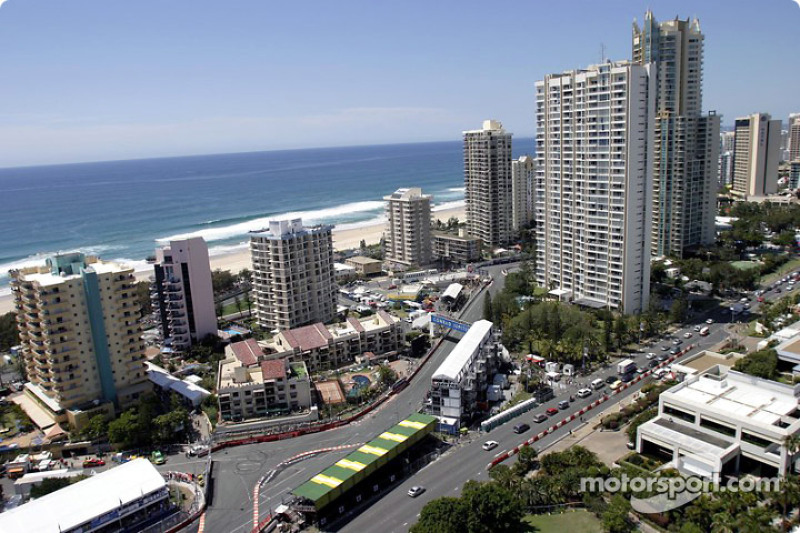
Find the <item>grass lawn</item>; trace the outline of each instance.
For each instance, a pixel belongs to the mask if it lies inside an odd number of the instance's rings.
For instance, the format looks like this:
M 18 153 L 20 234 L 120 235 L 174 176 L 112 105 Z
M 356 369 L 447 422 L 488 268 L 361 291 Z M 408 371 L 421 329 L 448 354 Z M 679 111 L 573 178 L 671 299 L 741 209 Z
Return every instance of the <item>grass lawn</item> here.
M 584 509 L 567 510 L 563 514 L 541 515 L 528 515 L 523 518 L 523 522 L 529 526 L 527 531 L 532 532 L 553 533 L 567 531 L 571 533 L 602 533 L 604 530 L 601 522 L 592 514 Z
M 770 284 L 782 277 L 787 273 L 791 271 L 795 270 L 800 267 L 800 257 L 798 257 L 789 261 L 780 267 L 777 271 L 762 277 L 760 282 L 763 284 Z
M 735 261 L 731 262 L 731 266 L 740 270 L 747 270 L 760 267 L 760 263 L 756 261 Z

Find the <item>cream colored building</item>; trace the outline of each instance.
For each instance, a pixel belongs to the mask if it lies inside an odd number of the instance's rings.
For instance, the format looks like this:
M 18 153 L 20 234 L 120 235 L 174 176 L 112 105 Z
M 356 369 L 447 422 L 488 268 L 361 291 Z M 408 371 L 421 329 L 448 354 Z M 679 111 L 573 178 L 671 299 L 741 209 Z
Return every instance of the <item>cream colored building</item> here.
M 387 227 L 385 235 L 385 260 L 393 269 L 395 265 L 401 265 L 407 267 L 412 265 L 423 266 L 430 264 L 431 260 L 431 236 L 430 232 L 431 218 L 431 195 L 423 195 L 421 188 L 402 188 L 389 195 L 384 197 L 386 204 L 385 210 L 387 219 Z
M 512 135 L 504 130 L 500 121 L 486 120 L 480 130 L 463 131 L 464 145 L 465 197 L 466 207 L 467 229 L 470 235 L 481 239 L 484 245 L 491 249 L 508 243 L 512 238 L 512 173 L 511 169 L 512 149 Z
M 356 256 L 345 259 L 345 265 L 353 268 L 355 274 L 366 276 L 378 275 L 382 273 L 383 269 L 383 262 L 379 260 L 364 256 Z
M 265 359 L 263 351 L 253 339 L 226 346 L 226 358 L 219 363 L 217 390 L 221 419 L 238 421 L 250 418 L 283 415 L 308 409 L 312 405 L 310 377 L 305 364 L 300 361 L 291 362 L 284 358 L 278 359 Z
M 535 171 L 535 159 L 527 154 L 517 159 L 512 161 L 512 229 L 515 235 L 529 224 L 533 218 L 532 211 L 532 187 Z
M 46 265 L 11 271 L 11 284 L 17 310 L 17 320 L 24 361 L 30 383 L 26 384 L 26 395 L 55 422 L 81 426 L 93 411 L 126 407 L 151 388 L 143 362 L 145 358 L 139 322 L 140 308 L 136 300 L 135 280 L 132 269 L 79 253 L 55 255 L 46 260 Z
M 268 230 L 251 233 L 250 247 L 253 267 L 252 292 L 255 307 L 254 312 L 259 326 L 268 330 L 282 330 L 316 322 L 330 322 L 336 317 L 336 294 L 335 271 L 333 263 L 332 226 L 324 225 L 313 227 L 304 227 L 301 218 L 289 221 L 271 221 Z
M 779 120 L 771 120 L 771 116 L 767 113 L 757 113 L 748 116 L 737 118 L 735 122 L 735 137 L 733 159 L 733 193 L 743 198 L 766 196 L 777 192 L 778 170 L 780 159 L 781 125 Z

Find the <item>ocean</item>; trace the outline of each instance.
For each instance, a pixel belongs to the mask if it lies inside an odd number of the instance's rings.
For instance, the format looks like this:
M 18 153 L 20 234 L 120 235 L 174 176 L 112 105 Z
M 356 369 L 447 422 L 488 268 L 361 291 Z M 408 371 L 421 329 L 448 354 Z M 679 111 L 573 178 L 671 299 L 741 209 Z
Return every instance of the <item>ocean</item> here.
M 42 262 L 43 258 L 55 252 L 79 250 L 111 260 L 122 261 L 140 270 L 159 244 L 190 236 L 204 236 L 212 256 L 245 248 L 249 231 L 263 229 L 270 220 L 302 217 L 305 223 L 329 223 L 341 228 L 353 228 L 383 221 L 383 197 L 401 187 L 421 187 L 425 193 L 434 195 L 434 211 L 464 205 L 462 141 L 273 151 L 0 169 L 0 190 L 3 198 L 2 221 L 0 225 L 0 293 L 7 292 L 8 270 Z M 515 153 L 533 153 L 533 139 L 515 139 Z

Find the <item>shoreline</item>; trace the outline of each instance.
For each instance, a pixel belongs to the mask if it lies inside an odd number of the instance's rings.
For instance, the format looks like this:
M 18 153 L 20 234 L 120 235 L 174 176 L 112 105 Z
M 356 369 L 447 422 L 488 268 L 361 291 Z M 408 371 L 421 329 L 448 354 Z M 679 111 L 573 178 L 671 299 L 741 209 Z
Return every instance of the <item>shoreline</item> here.
M 385 229 L 385 223 L 379 223 L 358 228 L 337 230 L 334 226 L 333 233 L 333 240 L 334 250 L 339 252 L 359 248 L 360 243 L 363 239 L 368 246 L 379 243 Z M 245 269 L 252 269 L 249 249 L 245 249 L 212 256 L 209 258 L 212 271 L 217 269 L 230 271 L 235 274 Z M 445 223 L 450 217 L 455 217 L 462 221 L 466 219 L 466 208 L 463 206 L 454 208 L 431 212 L 432 220 L 440 220 Z M 5 314 L 14 310 L 14 302 L 12 294 L 0 295 L 0 314 Z M 147 281 L 152 273 L 152 267 L 146 270 L 133 272 L 137 281 Z

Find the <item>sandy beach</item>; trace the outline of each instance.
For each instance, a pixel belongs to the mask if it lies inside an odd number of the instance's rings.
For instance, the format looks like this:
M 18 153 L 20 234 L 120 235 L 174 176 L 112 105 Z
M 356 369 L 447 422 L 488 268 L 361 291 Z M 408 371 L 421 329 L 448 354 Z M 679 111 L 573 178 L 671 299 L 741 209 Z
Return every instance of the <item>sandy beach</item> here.
M 335 250 L 339 251 L 358 248 L 363 239 L 367 245 L 375 244 L 379 242 L 385 228 L 385 224 L 379 224 L 353 229 L 333 230 L 333 240 Z M 210 260 L 212 270 L 218 269 L 231 271 L 237 273 L 243 269 L 251 269 L 249 249 L 240 251 L 212 256 Z M 465 221 L 465 207 L 456 208 L 432 212 L 433 218 L 445 222 L 452 217 L 456 217 L 461 221 Z M 13 299 L 11 295 L 0 295 L 0 315 L 14 310 Z M 135 272 L 136 280 L 145 281 L 152 274 L 151 270 Z

